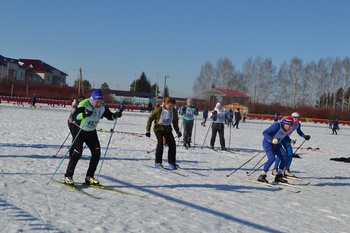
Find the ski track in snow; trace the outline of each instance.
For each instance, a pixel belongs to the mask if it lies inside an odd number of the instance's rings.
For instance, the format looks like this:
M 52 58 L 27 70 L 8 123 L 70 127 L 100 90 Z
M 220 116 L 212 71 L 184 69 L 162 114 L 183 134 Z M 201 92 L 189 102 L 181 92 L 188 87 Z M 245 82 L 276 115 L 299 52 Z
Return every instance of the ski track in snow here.
M 229 128 L 225 129 L 226 146 L 231 145 L 232 152 L 215 152 L 207 148 L 199 149 L 203 145 L 209 145 L 211 132 L 204 141 L 209 128 L 200 126 L 201 116 L 197 116 L 195 137 L 196 147 L 187 149 L 177 146 L 177 162 L 184 169 L 176 171 L 184 176 L 149 168 L 154 162 L 154 152 L 146 154 L 155 148 L 156 144 L 153 131 L 150 139 L 144 136 L 146 123 L 149 113 L 125 112 L 118 121 L 115 129 L 122 132 L 133 132 L 137 135 L 126 133 L 114 133 L 99 178 L 101 183 L 136 195 L 124 195 L 113 192 L 85 187 L 84 190 L 102 199 L 96 200 L 54 182 L 47 183 L 60 163 L 55 179 L 62 180 L 69 159 L 64 157 L 72 140 L 70 136 L 55 159 L 54 156 L 69 133 L 67 125 L 68 108 L 45 106 L 34 109 L 3 103 L 0 106 L 1 127 L 0 154 L 0 230 L 4 232 L 182 232 L 348 232 L 350 215 L 348 209 L 350 202 L 348 195 L 350 190 L 349 163 L 329 161 L 333 157 L 348 157 L 350 126 L 341 126 L 341 135 L 332 135 L 327 125 L 302 122 L 302 129 L 305 134 L 311 134 L 311 139 L 303 144 L 303 147 L 319 148 L 327 153 L 305 150 L 298 150 L 301 159 L 293 159 L 292 170 L 296 175 L 312 181 L 309 185 L 303 185 L 300 193 L 292 193 L 249 182 L 246 179 L 257 179 L 260 169 L 251 176 L 246 175 L 265 153 L 263 152 L 228 178 L 226 176 L 261 151 L 262 131 L 274 122 L 263 120 L 249 120 L 230 132 Z M 91 154 L 86 147 L 76 169 L 74 179 L 83 182 Z M 102 160 L 111 134 L 107 132 L 98 132 L 101 145 Z M 109 131 L 113 126 L 113 122 L 103 119 L 97 127 Z M 297 140 L 296 148 L 304 141 L 294 132 L 292 138 Z M 165 166 L 167 159 L 167 148 L 165 148 L 163 157 Z M 219 148 L 219 141 L 217 137 L 215 147 Z

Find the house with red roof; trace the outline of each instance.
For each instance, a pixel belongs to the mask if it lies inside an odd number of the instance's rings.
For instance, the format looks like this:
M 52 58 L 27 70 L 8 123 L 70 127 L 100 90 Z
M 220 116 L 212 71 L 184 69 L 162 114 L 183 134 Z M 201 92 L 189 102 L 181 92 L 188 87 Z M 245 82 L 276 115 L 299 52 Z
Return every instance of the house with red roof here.
M 230 109 L 230 108 L 234 109 L 239 108 L 242 110 L 248 110 L 249 103 L 251 98 L 247 95 L 238 91 L 234 90 L 215 88 L 212 89 L 203 93 L 203 94 L 207 96 L 208 104 L 209 102 L 209 107 L 213 107 L 214 109 L 216 102 L 221 102 L 221 103 L 226 110 Z
M 24 58 L 17 59 L 5 57 L 0 55 L 0 82 L 4 82 L 25 81 L 31 83 L 57 84 L 62 86 L 66 85 L 66 79 L 68 75 L 52 66 L 40 60 L 36 59 L 22 59 Z
M 53 84 L 66 85 L 66 80 L 67 74 L 40 60 L 34 59 L 21 59 L 23 58 L 19 59 L 19 63 L 26 69 L 25 80 L 31 82 L 35 82 L 49 84 Z

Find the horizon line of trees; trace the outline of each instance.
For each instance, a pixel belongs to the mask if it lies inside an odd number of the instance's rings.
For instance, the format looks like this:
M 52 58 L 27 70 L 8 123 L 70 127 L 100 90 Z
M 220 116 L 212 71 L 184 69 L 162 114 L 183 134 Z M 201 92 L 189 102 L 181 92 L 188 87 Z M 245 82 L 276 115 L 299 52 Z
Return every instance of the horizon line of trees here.
M 201 67 L 199 75 L 196 78 L 193 87 L 194 94 L 202 98 L 208 98 L 203 93 L 213 88 L 219 88 L 236 90 L 244 93 L 251 97 L 251 103 L 263 103 L 267 104 L 278 103 L 284 106 L 290 106 L 294 108 L 307 106 L 317 108 L 339 108 L 343 110 L 349 110 L 350 94 L 349 80 L 350 60 L 347 56 L 342 59 L 329 57 L 320 59 L 316 62 L 314 61 L 303 63 L 302 59 L 297 57 L 292 58 L 289 62 L 284 61 L 277 69 L 270 58 L 263 58 L 259 56 L 255 58 L 249 58 L 243 65 L 243 71 L 237 70 L 233 63 L 227 58 L 223 58 L 218 60 L 215 67 L 212 63 L 207 62 Z

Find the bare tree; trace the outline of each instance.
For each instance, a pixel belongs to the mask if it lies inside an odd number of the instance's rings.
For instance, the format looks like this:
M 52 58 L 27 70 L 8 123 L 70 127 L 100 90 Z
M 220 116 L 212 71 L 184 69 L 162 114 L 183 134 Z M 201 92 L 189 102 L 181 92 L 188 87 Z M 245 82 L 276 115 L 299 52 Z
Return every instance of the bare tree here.
M 262 61 L 262 82 L 261 89 L 262 93 L 261 98 L 262 102 L 265 103 L 269 102 L 269 97 L 271 100 L 272 96 L 271 94 L 272 86 L 272 82 L 273 84 L 275 80 L 275 76 L 276 68 L 273 64 L 271 59 L 269 58 L 267 58 Z
M 248 92 L 247 91 L 247 86 L 246 88 L 247 82 L 247 81 L 243 73 L 237 71 L 236 73 L 235 71 L 233 78 L 232 76 L 231 83 L 233 83 L 229 86 L 233 89 L 244 93 Z
M 289 72 L 291 80 L 292 80 L 292 106 L 294 109 L 297 105 L 298 101 L 298 96 L 301 85 L 301 81 L 303 77 L 303 70 L 302 61 L 300 58 L 296 57 L 295 57 L 291 60 Z
M 289 77 L 289 66 L 287 62 L 283 62 L 280 66 L 277 75 L 276 81 L 274 87 L 277 90 L 274 94 L 274 99 L 278 101 L 272 101 L 275 102 L 279 102 L 283 105 L 290 105 L 292 102 L 290 97 L 291 95 L 291 90 L 293 90 L 289 87 L 291 86 L 291 81 Z
M 313 61 L 305 65 L 305 70 L 303 82 L 302 88 L 303 86 L 302 95 L 302 102 L 306 105 L 311 106 L 309 107 L 314 107 L 315 99 L 315 94 L 317 91 L 317 85 L 316 87 L 318 77 L 317 74 L 317 67 L 316 63 Z
M 198 75 L 193 86 L 193 90 L 196 96 L 201 96 L 199 97 L 204 98 L 203 92 L 210 90 L 214 81 L 214 69 L 213 65 L 209 62 L 206 62 L 201 68 L 199 76 Z
M 260 87 L 261 83 L 260 82 L 262 74 L 262 60 L 260 56 L 258 56 L 258 57 L 254 59 L 253 68 L 254 86 L 254 91 L 253 98 L 254 102 L 259 102 L 260 92 Z
M 341 62 L 339 58 L 336 58 L 333 64 L 331 71 L 332 87 L 333 87 L 332 94 L 332 99 L 333 109 L 337 108 L 336 107 L 337 99 L 337 91 L 339 88 L 339 84 L 341 72 Z
M 346 94 L 347 86 L 349 79 L 350 61 L 349 57 L 345 57 L 342 62 L 343 72 L 343 90 L 344 90 L 342 94 L 342 104 L 341 109 L 344 110 L 345 108 L 346 98 Z M 350 104 L 349 104 L 350 99 L 349 99 L 347 104 L 347 108 L 350 109 Z
M 228 58 L 218 59 L 217 63 L 215 75 L 217 80 L 218 87 L 226 89 L 231 89 L 233 88 L 229 85 L 232 84 L 232 81 L 231 81 L 234 75 L 235 67 L 232 63 Z
M 254 96 L 254 84 L 253 79 L 254 81 L 253 70 L 253 61 L 251 57 L 243 64 L 243 77 L 245 78 L 246 82 L 246 86 L 248 95 L 250 96 Z

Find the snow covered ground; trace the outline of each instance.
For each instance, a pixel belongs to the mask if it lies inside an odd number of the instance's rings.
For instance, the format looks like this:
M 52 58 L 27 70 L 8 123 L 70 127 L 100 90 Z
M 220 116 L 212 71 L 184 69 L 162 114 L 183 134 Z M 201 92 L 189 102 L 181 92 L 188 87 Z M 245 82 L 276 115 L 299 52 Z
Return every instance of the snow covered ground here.
M 299 176 L 312 181 L 308 186 L 298 181 L 292 181 L 299 184 L 299 193 L 294 193 L 249 182 L 248 178 L 256 180 L 261 170 L 248 177 L 246 173 L 260 160 L 264 153 L 257 154 L 261 151 L 262 131 L 270 125 L 272 121 L 249 120 L 245 123 L 241 123 L 239 129 L 225 130 L 226 145 L 234 151 L 224 153 L 198 148 L 187 150 L 181 147 L 177 147 L 177 162 L 185 170 L 175 173 L 155 170 L 147 166 L 154 164 L 154 153 L 147 153 L 155 148 L 156 143 L 153 132 L 151 139 L 141 135 L 125 133 L 117 133 L 113 135 L 99 178 L 101 183 L 136 195 L 125 195 L 109 191 L 90 188 L 83 188 L 88 192 L 102 199 L 94 199 L 52 181 L 47 184 L 61 162 L 54 179 L 62 180 L 69 159 L 61 160 L 68 149 L 70 138 L 55 159 L 54 156 L 68 134 L 67 122 L 68 108 L 53 108 L 43 104 L 41 108 L 32 108 L 0 103 L 1 130 L 0 153 L 0 232 L 182 232 L 349 232 L 350 224 L 350 188 L 349 163 L 330 161 L 331 157 L 349 157 L 350 126 L 342 126 L 338 136 L 332 135 L 327 125 L 302 122 L 303 133 L 311 135 L 311 140 L 304 143 L 301 148 L 321 148 L 316 151 L 299 149 L 300 159 L 293 159 L 292 172 Z M 144 134 L 148 113 L 127 112 L 118 120 L 115 130 Z M 83 182 L 91 153 L 86 150 L 76 169 L 74 180 Z M 201 116 L 197 120 L 195 132 L 195 143 L 201 147 L 209 128 L 200 126 Z M 111 133 L 99 132 L 103 157 Z M 109 130 L 113 127 L 113 122 L 103 119 L 98 128 Z M 255 159 L 230 176 L 226 176 L 255 155 Z M 304 141 L 295 133 L 291 137 L 297 139 L 296 148 Z M 203 145 L 208 146 L 211 131 Z M 163 160 L 167 160 L 166 149 Z M 219 147 L 218 138 L 215 145 Z

